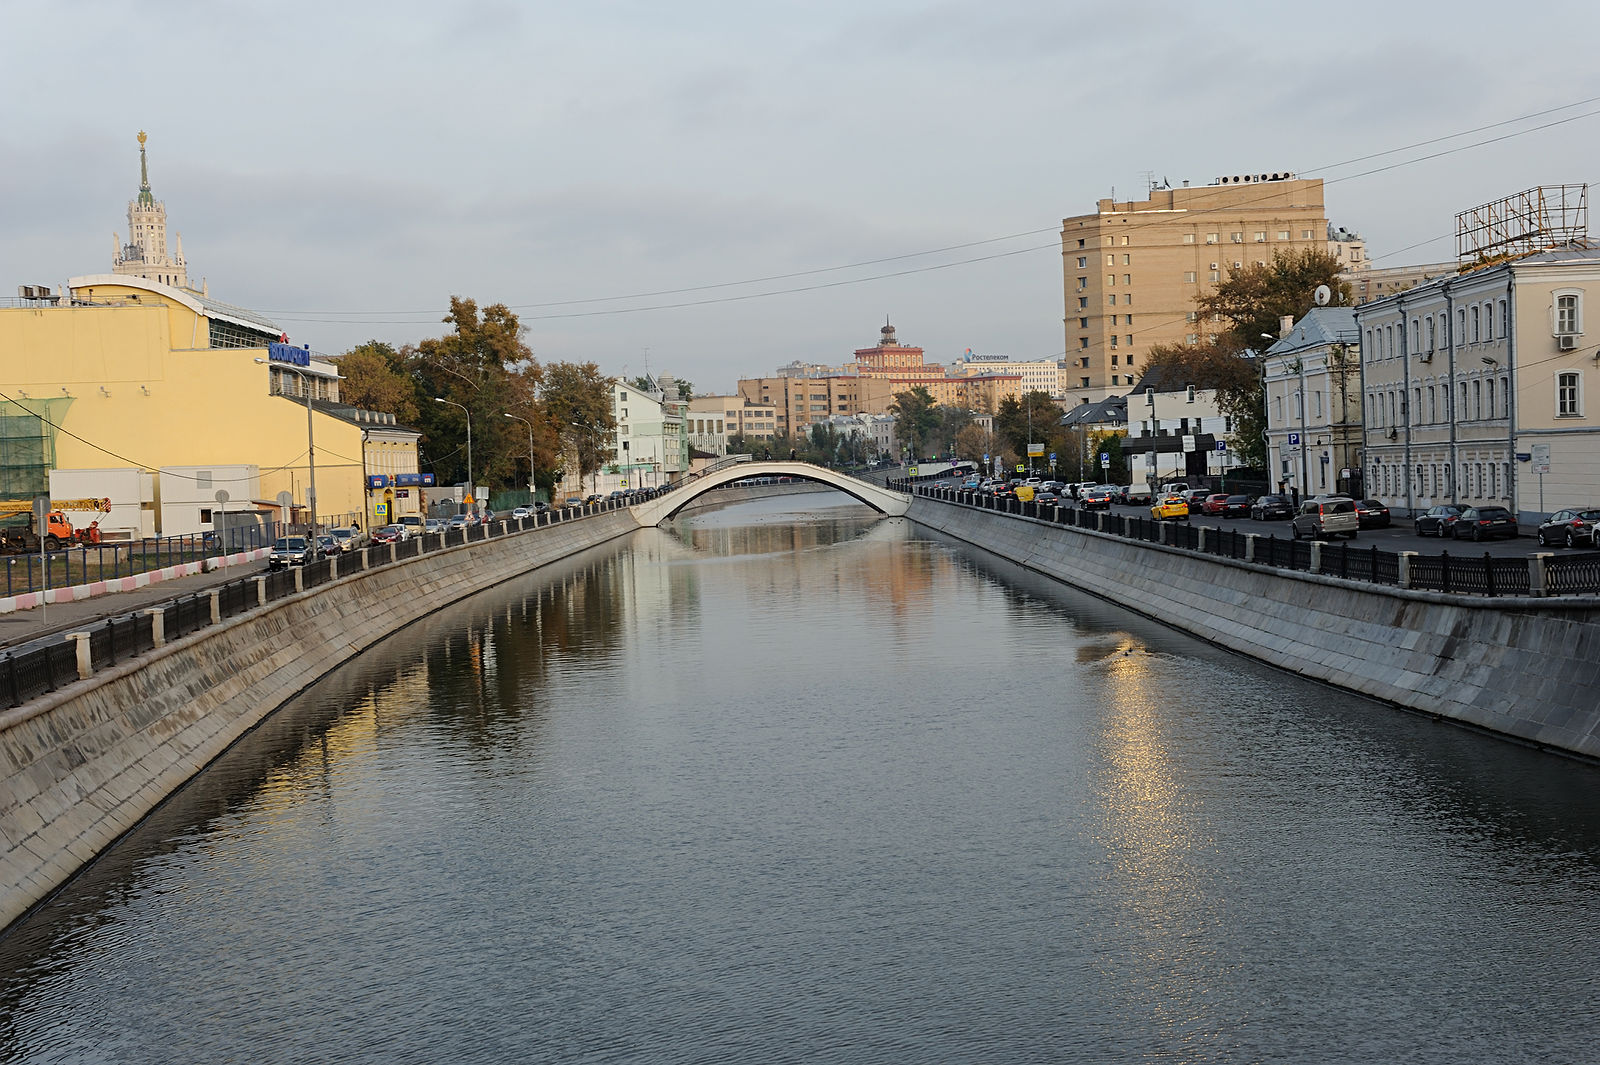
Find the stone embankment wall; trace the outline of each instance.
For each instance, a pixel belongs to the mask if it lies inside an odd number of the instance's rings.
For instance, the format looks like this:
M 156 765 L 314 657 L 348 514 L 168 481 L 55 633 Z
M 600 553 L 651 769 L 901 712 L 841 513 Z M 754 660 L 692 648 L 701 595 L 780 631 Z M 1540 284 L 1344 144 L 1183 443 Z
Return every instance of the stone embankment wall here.
M 0 715 L 0 929 L 57 888 L 225 749 L 284 702 L 361 651 L 440 607 L 564 557 L 634 531 L 639 527 L 627 509 L 619 510 L 423 555 L 414 560 L 363 571 L 210 627 Z
M 1600 602 L 1593 597 L 1494 599 L 1402 590 L 1198 555 L 1164 546 L 916 497 L 908 516 L 915 522 L 1227 648 L 1299 674 L 1415 710 L 1476 726 L 1527 742 L 1591 758 L 1600 757 Z

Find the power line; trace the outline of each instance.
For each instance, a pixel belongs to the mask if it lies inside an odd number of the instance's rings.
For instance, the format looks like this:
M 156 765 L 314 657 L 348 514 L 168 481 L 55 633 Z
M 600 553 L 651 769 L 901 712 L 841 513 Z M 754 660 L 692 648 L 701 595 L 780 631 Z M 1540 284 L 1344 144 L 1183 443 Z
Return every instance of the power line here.
M 622 295 L 511 305 L 512 310 L 536 310 L 549 307 L 576 306 L 732 288 L 854 269 L 968 249 L 1059 230 L 1053 226 L 932 249 L 852 263 L 733 281 Z M 857 278 L 714 298 L 641 306 L 523 316 L 528 320 L 606 316 L 727 303 L 846 286 L 981 263 L 1035 251 L 1060 249 L 1058 241 L 1049 244 Z M 1591 110 L 1521 130 L 1343 176 L 1324 178 L 1325 186 L 1351 181 L 1559 126 L 1600 114 L 1600 110 Z M 1600 101 L 1600 96 L 1569 103 L 1479 127 L 1333 163 L 1303 173 L 1315 174 L 1432 145 Z M 369 315 L 433 315 L 439 312 L 414 309 L 399 311 L 271 311 L 263 312 L 292 321 L 332 324 L 424 324 L 420 321 L 365 317 Z M 1192 213 L 1196 218 L 1223 210 L 1216 208 Z

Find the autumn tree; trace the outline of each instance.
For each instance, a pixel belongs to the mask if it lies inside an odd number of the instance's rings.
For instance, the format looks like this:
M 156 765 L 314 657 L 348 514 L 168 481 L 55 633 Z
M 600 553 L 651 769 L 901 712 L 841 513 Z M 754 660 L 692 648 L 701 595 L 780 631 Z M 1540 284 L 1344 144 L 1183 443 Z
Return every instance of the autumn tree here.
M 570 442 L 568 447 L 558 449 L 564 454 L 575 451 L 579 466 L 577 473 L 580 479 L 597 471 L 613 458 L 609 445 L 616 427 L 611 400 L 612 378 L 602 374 L 595 362 L 578 363 L 554 362 L 545 367 L 540 393 L 548 426 L 561 440 Z
M 370 340 L 347 351 L 336 359 L 342 378 L 340 393 L 343 401 L 359 408 L 392 414 L 400 424 L 416 425 L 419 412 L 416 382 L 409 372 L 409 362 L 415 351 L 410 346 L 399 349 L 381 341 Z
M 1061 417 L 1061 410 L 1045 392 L 1035 390 L 1027 393 L 1020 399 L 1007 397 L 1001 401 L 994 420 L 996 432 L 1018 456 L 1026 456 L 1028 443 L 1048 441 L 1054 435 Z

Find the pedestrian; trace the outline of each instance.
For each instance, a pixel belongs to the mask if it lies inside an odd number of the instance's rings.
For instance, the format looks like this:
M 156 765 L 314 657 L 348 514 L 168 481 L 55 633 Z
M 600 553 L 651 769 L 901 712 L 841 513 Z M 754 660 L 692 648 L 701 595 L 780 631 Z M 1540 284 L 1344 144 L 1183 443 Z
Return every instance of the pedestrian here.
M 795 448 L 790 448 L 790 460 L 792 461 L 796 459 L 797 452 Z

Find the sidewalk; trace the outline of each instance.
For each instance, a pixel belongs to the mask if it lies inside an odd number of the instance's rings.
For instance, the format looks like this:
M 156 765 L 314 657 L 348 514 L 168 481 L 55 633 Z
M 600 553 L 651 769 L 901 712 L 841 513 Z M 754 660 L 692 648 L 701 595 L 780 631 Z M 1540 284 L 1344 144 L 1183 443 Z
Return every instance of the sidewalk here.
M 185 576 L 169 576 L 141 587 L 76 598 L 72 601 L 41 604 L 0 614 L 0 650 L 8 650 L 66 632 L 75 631 L 109 617 L 116 617 L 200 591 L 238 578 L 266 574 L 265 550 L 256 558 L 250 558 L 251 553 L 230 556 L 226 567 Z M 17 596 L 19 600 L 37 598 L 33 596 Z

